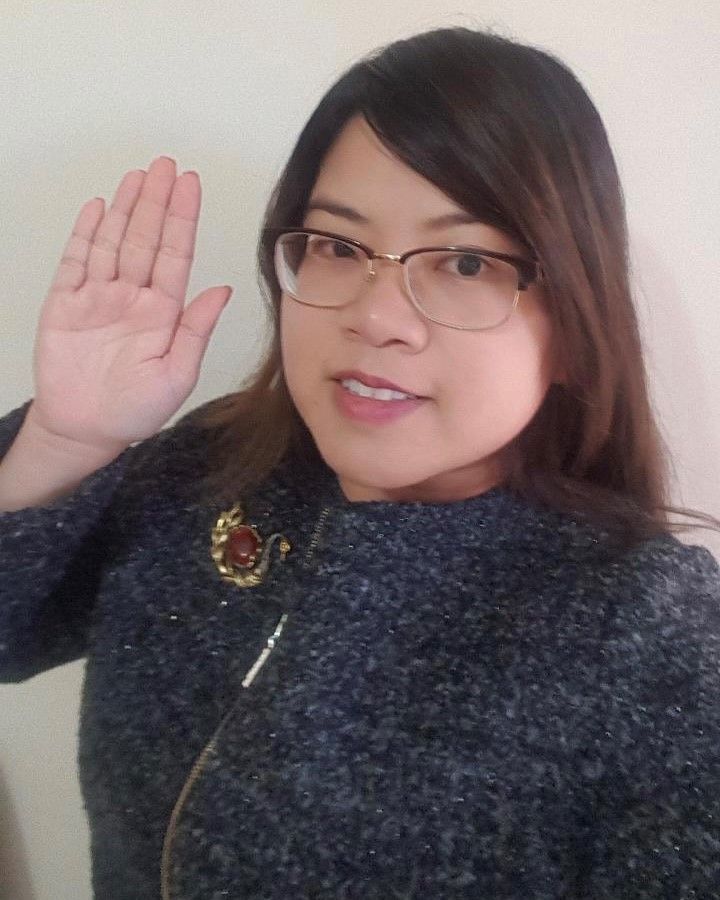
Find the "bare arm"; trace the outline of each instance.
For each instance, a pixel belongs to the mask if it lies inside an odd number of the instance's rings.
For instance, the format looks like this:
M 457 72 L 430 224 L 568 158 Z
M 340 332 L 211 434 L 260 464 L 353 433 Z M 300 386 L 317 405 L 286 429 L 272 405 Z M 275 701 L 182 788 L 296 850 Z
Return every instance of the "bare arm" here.
M 197 382 L 200 365 L 213 330 L 231 292 L 229 287 L 207 288 L 185 308 L 185 295 L 193 259 L 201 197 L 199 177 L 192 171 L 177 176 L 175 161 L 161 156 L 147 170 L 135 170 L 125 174 L 108 209 L 101 197 L 85 202 L 76 220 L 40 314 L 34 353 L 34 398 L 20 431 L 0 464 L 0 512 L 42 505 L 69 494 L 91 473 L 111 462 L 126 448 L 157 433 L 188 397 Z

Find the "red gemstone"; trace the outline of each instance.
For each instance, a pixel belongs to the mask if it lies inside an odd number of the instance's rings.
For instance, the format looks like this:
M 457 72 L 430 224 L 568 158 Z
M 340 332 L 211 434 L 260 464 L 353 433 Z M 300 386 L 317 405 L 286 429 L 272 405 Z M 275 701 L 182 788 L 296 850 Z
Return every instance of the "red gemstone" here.
M 259 547 L 259 542 L 258 538 L 251 528 L 247 526 L 241 526 L 230 531 L 226 546 L 226 556 L 232 564 L 243 567 L 248 567 L 254 563 Z

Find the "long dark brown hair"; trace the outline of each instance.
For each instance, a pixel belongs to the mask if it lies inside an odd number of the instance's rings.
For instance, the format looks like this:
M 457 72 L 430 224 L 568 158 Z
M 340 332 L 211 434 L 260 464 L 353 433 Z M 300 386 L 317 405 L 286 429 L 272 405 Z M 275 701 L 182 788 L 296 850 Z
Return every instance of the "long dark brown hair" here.
M 401 160 L 467 210 L 507 233 L 539 260 L 567 383 L 552 385 L 536 415 L 508 447 L 509 471 L 506 486 L 524 497 L 604 526 L 627 546 L 660 533 L 696 527 L 693 523 L 670 522 L 669 511 L 710 522 L 699 527 L 720 528 L 720 521 L 704 513 L 668 505 L 669 457 L 651 409 L 639 330 L 629 284 L 627 229 L 622 189 L 605 128 L 588 94 L 565 64 L 547 52 L 482 30 L 448 26 L 399 40 L 362 58 L 335 82 L 309 118 L 270 197 L 262 226 L 301 226 L 307 202 L 325 155 L 349 118 L 361 113 L 382 142 Z M 262 482 L 283 460 L 314 466 L 320 455 L 289 395 L 282 370 L 279 335 L 280 289 L 273 266 L 273 238 L 262 230 L 258 248 L 260 287 L 268 307 L 269 341 L 260 364 L 238 390 L 203 407 L 195 423 L 207 429 L 208 474 L 202 489 L 218 498 L 240 497 Z

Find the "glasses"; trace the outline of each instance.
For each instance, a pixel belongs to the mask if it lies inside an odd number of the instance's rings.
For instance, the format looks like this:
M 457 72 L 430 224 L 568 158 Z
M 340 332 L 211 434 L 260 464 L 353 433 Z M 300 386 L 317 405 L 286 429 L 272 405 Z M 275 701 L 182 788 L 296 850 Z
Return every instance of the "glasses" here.
M 354 301 L 366 283 L 376 274 L 373 264 L 375 259 L 387 259 L 402 265 L 406 291 L 415 308 L 427 319 L 448 327 L 465 330 L 485 330 L 497 327 L 507 321 L 519 302 L 519 294 L 542 276 L 538 262 L 473 246 L 422 247 L 399 255 L 376 252 L 362 243 L 331 232 L 313 229 L 266 228 L 265 232 L 275 237 L 274 254 L 275 271 L 282 290 L 300 303 L 318 307 L 341 307 Z

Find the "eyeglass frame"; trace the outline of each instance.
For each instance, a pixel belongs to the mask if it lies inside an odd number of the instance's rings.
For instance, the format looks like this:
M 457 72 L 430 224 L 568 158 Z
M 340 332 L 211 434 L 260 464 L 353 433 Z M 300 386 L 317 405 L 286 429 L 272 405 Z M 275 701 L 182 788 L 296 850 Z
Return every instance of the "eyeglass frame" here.
M 494 329 L 508 321 L 517 307 L 521 291 L 527 290 L 533 283 L 542 279 L 544 274 L 542 267 L 537 259 L 529 260 L 514 254 L 509 254 L 472 245 L 430 246 L 415 248 L 402 254 L 380 253 L 359 241 L 333 232 L 310 228 L 286 226 L 280 227 L 268 226 L 263 229 L 263 233 L 273 237 L 273 261 L 275 265 L 277 242 L 284 234 L 297 233 L 332 238 L 360 249 L 366 255 L 369 267 L 368 274 L 373 277 L 377 274 L 373 266 L 374 259 L 387 259 L 403 266 L 404 283 L 411 301 L 415 309 L 425 318 L 443 326 L 459 330 L 476 331 L 485 331 Z M 501 260 L 513 266 L 518 274 L 518 285 L 511 309 L 505 319 L 495 325 L 482 327 L 455 325 L 442 321 L 431 316 L 421 307 L 409 285 L 408 271 L 405 262 L 414 255 L 430 251 L 442 251 L 465 252 Z M 336 308 L 346 305 L 330 306 L 319 304 L 310 304 L 291 295 L 296 301 L 317 308 Z

